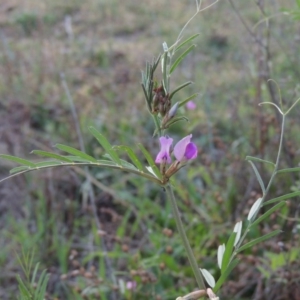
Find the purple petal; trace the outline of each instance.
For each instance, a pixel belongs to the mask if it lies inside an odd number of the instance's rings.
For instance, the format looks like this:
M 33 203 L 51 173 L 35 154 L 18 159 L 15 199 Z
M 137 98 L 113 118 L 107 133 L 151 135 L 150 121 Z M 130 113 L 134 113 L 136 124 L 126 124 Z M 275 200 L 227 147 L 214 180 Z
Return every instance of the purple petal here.
M 188 101 L 186 105 L 186 108 L 189 110 L 195 110 L 196 109 L 196 105 L 195 102 L 191 101 Z
M 184 158 L 187 146 L 189 144 L 192 137 L 192 134 L 189 135 L 182 139 L 175 145 L 174 150 L 174 155 L 178 161 L 180 161 Z
M 188 160 L 189 160 L 193 159 L 197 157 L 198 151 L 197 146 L 193 143 L 189 143 L 186 148 L 185 154 L 185 158 Z
M 173 139 L 168 137 L 160 137 L 159 141 L 160 141 L 161 148 L 159 152 L 156 157 L 155 162 L 158 163 L 165 163 L 163 162 L 171 163 L 171 159 L 170 154 L 171 150 L 170 149 L 172 145 L 173 141 Z

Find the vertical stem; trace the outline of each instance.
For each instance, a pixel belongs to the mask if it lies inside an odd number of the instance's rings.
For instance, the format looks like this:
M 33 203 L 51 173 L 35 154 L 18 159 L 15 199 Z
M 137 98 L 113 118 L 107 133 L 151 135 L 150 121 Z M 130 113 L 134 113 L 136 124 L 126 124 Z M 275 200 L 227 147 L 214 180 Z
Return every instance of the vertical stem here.
M 180 215 L 176 201 L 173 191 L 173 190 L 170 184 L 166 185 L 166 190 L 169 200 L 170 198 L 174 219 L 175 217 L 176 224 L 185 249 L 191 266 L 198 285 L 199 289 L 203 289 L 206 290 L 205 284 L 200 270 L 198 266 L 190 245 L 184 230 Z

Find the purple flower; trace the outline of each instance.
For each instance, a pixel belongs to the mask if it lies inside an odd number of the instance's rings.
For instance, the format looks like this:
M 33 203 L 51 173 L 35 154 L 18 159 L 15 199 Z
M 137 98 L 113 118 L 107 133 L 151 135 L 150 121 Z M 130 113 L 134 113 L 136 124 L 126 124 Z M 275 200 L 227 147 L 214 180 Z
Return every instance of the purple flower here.
M 138 284 L 134 281 L 130 281 L 126 282 L 126 288 L 129 290 L 135 290 L 137 285 Z
M 160 151 L 157 155 L 156 159 L 155 160 L 156 163 L 171 163 L 171 159 L 170 154 L 171 150 L 170 149 L 173 142 L 173 139 L 168 137 L 161 137 L 159 138 L 161 147 Z
M 192 134 L 189 135 L 182 139 L 175 145 L 174 150 L 174 154 L 178 162 L 184 162 L 190 160 L 191 160 L 197 157 L 198 151 L 197 146 L 193 143 L 191 142 Z
M 186 104 L 186 108 L 189 110 L 195 110 L 196 109 L 196 105 L 194 101 L 188 101 Z

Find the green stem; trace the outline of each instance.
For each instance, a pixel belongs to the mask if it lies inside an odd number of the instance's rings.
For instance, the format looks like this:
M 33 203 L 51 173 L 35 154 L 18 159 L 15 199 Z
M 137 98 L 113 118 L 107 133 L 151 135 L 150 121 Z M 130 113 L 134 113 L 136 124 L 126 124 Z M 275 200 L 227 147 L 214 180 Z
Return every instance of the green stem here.
M 151 114 L 152 117 L 154 121 L 156 129 L 158 133 L 159 137 L 163 136 L 162 135 L 160 125 L 160 123 L 158 119 L 158 116 L 156 115 Z
M 188 240 L 181 220 L 179 211 L 173 191 L 173 190 L 170 184 L 169 184 L 165 187 L 169 200 L 170 198 L 174 218 L 175 218 L 176 223 L 179 234 L 183 242 L 183 244 L 191 266 L 198 285 L 199 289 L 203 289 L 206 290 L 205 284 L 200 270 L 198 266 L 194 255 Z
M 263 194 L 262 199 L 260 206 L 261 207 L 266 198 L 267 195 L 275 177 L 276 176 L 279 165 L 283 144 L 284 131 L 286 114 L 283 114 L 282 121 L 281 129 L 281 133 L 278 151 L 275 166 L 272 174 L 266 189 L 265 190 Z M 250 221 L 244 233 L 238 243 L 236 247 L 236 251 L 240 247 L 247 235 L 249 231 L 252 224 Z M 260 208 L 258 208 L 253 218 L 253 222 L 259 212 Z M 236 254 L 236 252 L 234 252 L 230 258 L 230 262 L 232 261 Z

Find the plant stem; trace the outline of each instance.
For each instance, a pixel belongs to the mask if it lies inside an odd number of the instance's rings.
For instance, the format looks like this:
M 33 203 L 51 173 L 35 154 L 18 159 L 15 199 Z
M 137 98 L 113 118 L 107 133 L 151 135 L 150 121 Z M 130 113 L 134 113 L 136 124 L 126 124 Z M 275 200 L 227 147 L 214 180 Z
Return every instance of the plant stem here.
M 169 199 L 170 199 L 174 218 L 175 218 L 176 223 L 179 234 L 183 242 L 183 244 L 191 266 L 198 285 L 199 289 L 203 289 L 206 290 L 205 284 L 200 270 L 198 266 L 194 255 L 188 240 L 181 220 L 179 211 L 173 191 L 173 190 L 170 184 L 167 184 L 165 188 Z
M 275 166 L 272 174 L 266 189 L 263 194 L 261 203 L 259 208 L 254 215 L 253 219 L 252 220 L 254 221 L 256 217 L 259 212 L 260 208 L 265 200 L 270 188 L 277 173 L 278 167 L 279 167 L 280 157 L 282 151 L 284 132 L 286 114 L 283 114 L 282 118 L 281 133 L 280 139 L 277 156 Z M 236 247 L 237 251 L 241 245 L 246 237 L 246 236 L 249 231 L 252 224 L 250 221 L 244 233 L 238 243 Z M 230 259 L 230 263 L 231 262 L 236 254 L 236 250 L 232 255 Z

